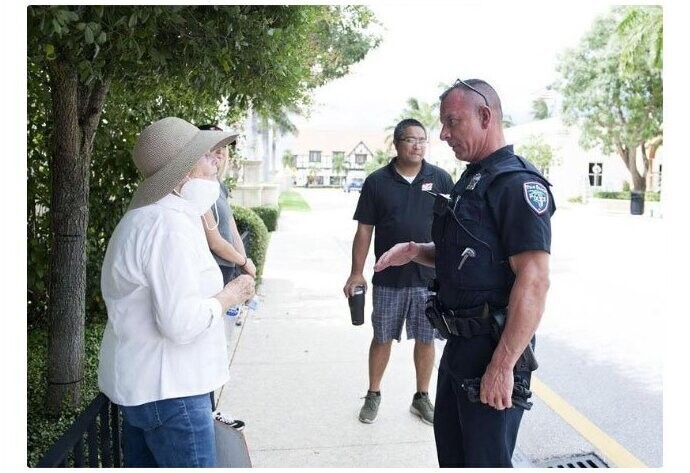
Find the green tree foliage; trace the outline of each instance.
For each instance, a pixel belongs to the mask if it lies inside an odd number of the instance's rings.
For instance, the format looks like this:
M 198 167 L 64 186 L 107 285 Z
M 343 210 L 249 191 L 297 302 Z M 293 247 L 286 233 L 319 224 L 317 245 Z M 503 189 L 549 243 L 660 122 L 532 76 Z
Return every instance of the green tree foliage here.
M 554 150 L 549 144 L 545 142 L 542 135 L 530 135 L 525 143 L 517 146 L 516 149 L 517 154 L 527 159 L 539 169 L 543 173 L 548 173 L 548 170 L 553 163 L 554 165 Z
M 390 160 L 389 155 L 384 151 L 380 150 L 376 150 L 372 159 L 367 161 L 364 166 L 365 175 L 367 176 L 376 170 L 388 164 Z
M 663 69 L 663 10 L 661 5 L 652 5 L 648 6 L 632 6 L 623 8 L 623 17 L 615 30 L 623 46 L 620 63 L 621 69 L 629 74 L 634 72 L 636 56 L 646 57 L 650 67 L 654 69 Z
M 335 154 L 332 158 L 332 169 L 336 176 L 345 174 L 348 168 L 346 163 L 344 154 Z
M 426 128 L 428 137 L 433 136 L 436 132 L 440 130 L 439 102 L 433 103 L 429 103 L 421 101 L 411 96 L 406 102 L 406 106 L 397 119 L 395 123 L 385 129 L 389 134 L 386 138 L 385 143 L 392 147 L 394 129 L 397 124 L 404 119 L 411 118 L 418 120 Z
M 139 177 L 129 156 L 138 132 L 152 121 L 174 114 L 193 122 L 234 121 L 242 116 L 250 105 L 259 112 L 277 111 L 288 105 L 310 106 L 310 90 L 344 74 L 381 40 L 368 30 L 375 19 L 365 6 L 258 6 L 238 5 L 216 6 L 33 6 L 28 7 L 27 61 L 28 91 L 27 157 L 28 161 L 28 326 L 45 325 L 49 326 L 48 412 L 56 413 L 65 402 L 75 404 L 83 368 L 84 319 L 88 312 L 90 317 L 103 316 L 103 306 L 98 288 L 100 266 L 109 236 L 128 204 Z
M 645 175 L 650 174 L 653 154 L 662 141 L 663 97 L 662 70 L 650 66 L 646 55 L 637 55 L 632 58 L 634 65 L 628 73 L 620 74 L 621 56 L 625 46 L 616 33 L 625 10 L 617 9 L 606 16 L 596 20 L 591 31 L 586 34 L 577 48 L 566 52 L 560 60 L 558 68 L 561 77 L 557 86 L 563 97 L 563 118 L 567 124 L 579 126 L 581 133 L 580 144 L 587 149 L 597 147 L 606 153 L 617 153 L 630 172 L 634 190 L 642 191 L 646 189 Z
M 296 170 L 296 155 L 293 154 L 291 150 L 285 150 L 283 153 L 282 159 L 282 163 L 283 167 L 292 171 Z
M 429 135 L 440 129 L 439 106 L 440 102 L 430 103 L 423 102 L 413 97 L 410 97 L 407 102 L 407 106 L 400 115 L 399 121 L 405 118 L 412 118 L 416 119 L 424 125 Z
M 546 101 L 543 99 L 535 99 L 532 104 L 532 117 L 536 120 L 542 120 L 548 118 L 550 115 Z

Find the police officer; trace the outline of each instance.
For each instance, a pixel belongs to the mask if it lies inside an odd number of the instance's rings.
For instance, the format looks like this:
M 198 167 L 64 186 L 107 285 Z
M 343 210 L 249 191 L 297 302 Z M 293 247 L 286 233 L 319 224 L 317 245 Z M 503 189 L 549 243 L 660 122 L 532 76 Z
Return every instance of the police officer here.
M 493 88 L 483 80 L 474 79 L 458 81 L 441 95 L 440 119 L 442 124 L 441 137 L 454 151 L 456 158 L 469 163 L 449 197 L 438 196 L 432 232 L 433 242 L 422 244 L 411 242 L 397 244 L 378 260 L 375 271 L 413 261 L 436 267 L 437 296 L 428 303 L 427 313 L 449 335 L 439 367 L 434 427 L 438 459 L 440 467 L 512 467 L 511 460 L 525 403 L 514 401 L 516 392 L 528 392 L 530 371 L 537 367 L 529 355 L 534 345 L 534 335 L 542 315 L 549 285 L 550 219 L 555 209 L 549 183 L 532 164 L 514 154 L 512 146 L 506 146 L 502 128 L 502 111 L 499 97 Z M 479 398 L 472 399 L 468 384 L 479 377 Z

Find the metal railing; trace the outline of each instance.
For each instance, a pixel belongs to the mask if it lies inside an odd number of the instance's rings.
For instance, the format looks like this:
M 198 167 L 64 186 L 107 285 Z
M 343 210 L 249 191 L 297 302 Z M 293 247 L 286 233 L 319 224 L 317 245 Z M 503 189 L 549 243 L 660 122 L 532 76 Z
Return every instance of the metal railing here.
M 122 460 L 121 447 L 121 430 L 120 413 L 117 405 L 113 404 L 104 394 L 100 394 L 92 401 L 83 413 L 79 415 L 67 431 L 48 451 L 38 463 L 36 467 L 121 467 Z

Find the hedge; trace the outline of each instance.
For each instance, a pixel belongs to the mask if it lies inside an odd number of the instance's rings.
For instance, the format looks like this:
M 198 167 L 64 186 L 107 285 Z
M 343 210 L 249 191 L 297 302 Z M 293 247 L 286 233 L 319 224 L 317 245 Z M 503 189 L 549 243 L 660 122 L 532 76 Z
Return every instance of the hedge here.
M 249 231 L 249 247 L 247 251 L 248 256 L 252 259 L 257 269 L 257 283 L 262 273 L 269 240 L 269 233 L 267 227 L 257 213 L 250 208 L 238 206 L 239 205 L 231 205 L 236 223 L 240 234 L 245 231 Z
M 27 463 L 28 467 L 34 467 L 47 451 L 66 431 L 72 424 L 76 418 L 98 394 L 97 377 L 99 350 L 103 332 L 105 327 L 105 322 L 101 321 L 88 324 L 85 329 L 85 372 L 81 387 L 81 398 L 80 405 L 75 409 L 65 409 L 58 418 L 46 416 L 44 405 L 47 387 L 47 353 L 48 337 L 46 328 L 35 328 L 27 332 Z
M 277 223 L 280 212 L 280 208 L 276 205 L 265 205 L 263 206 L 255 207 L 251 207 L 251 210 L 255 212 L 259 216 L 266 226 L 268 231 L 271 232 L 275 231 L 277 227 Z
M 631 191 L 595 191 L 592 196 L 596 198 L 607 199 L 612 199 L 631 200 Z M 645 200 L 651 202 L 660 200 L 660 192 L 653 192 L 645 192 Z

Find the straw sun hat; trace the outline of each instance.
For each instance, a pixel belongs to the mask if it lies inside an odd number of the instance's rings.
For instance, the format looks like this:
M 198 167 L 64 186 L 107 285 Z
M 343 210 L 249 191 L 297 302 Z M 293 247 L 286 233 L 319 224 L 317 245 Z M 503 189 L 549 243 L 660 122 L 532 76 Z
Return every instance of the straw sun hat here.
M 187 121 L 174 117 L 167 117 L 151 124 L 142 131 L 134 147 L 132 157 L 137 168 L 145 178 L 139 185 L 130 203 L 129 210 L 152 204 L 171 192 L 183 179 L 205 153 L 230 143 L 236 140 L 237 134 L 212 130 L 201 130 Z

